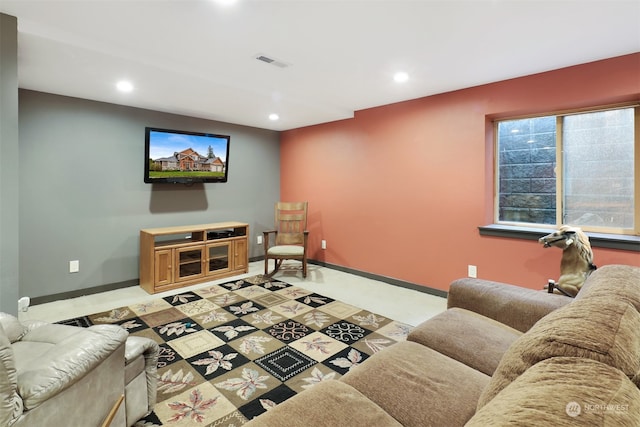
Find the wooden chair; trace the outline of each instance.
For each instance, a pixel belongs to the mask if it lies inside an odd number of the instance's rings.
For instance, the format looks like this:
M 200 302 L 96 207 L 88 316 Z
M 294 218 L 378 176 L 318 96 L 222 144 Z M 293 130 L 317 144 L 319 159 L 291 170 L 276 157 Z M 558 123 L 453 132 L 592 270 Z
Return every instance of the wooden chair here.
M 305 278 L 307 274 L 307 243 L 308 239 L 307 220 L 307 214 L 308 202 L 277 202 L 275 205 L 275 229 L 263 232 L 265 253 L 265 276 L 271 276 L 277 272 L 283 260 L 288 259 L 298 260 L 302 262 L 302 271 Z M 273 273 L 268 273 L 268 264 L 270 259 L 274 259 L 275 267 Z M 274 235 L 274 239 L 270 241 L 270 235 Z

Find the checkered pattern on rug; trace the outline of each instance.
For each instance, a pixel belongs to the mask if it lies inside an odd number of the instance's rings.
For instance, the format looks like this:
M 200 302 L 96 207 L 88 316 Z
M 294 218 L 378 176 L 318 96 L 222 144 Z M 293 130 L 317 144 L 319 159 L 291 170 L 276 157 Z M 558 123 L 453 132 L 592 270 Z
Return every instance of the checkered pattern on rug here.
M 175 426 L 208 426 L 225 427 L 238 426 L 285 400 L 323 380 L 337 379 L 378 351 L 406 338 L 410 326 L 277 280 L 254 276 L 168 297 L 69 320 L 61 323 L 83 326 L 106 323 L 119 325 L 134 335 L 149 337 L 159 343 L 161 350 L 158 365 L 158 398 L 154 413 L 139 422 L 138 426 L 170 425 Z

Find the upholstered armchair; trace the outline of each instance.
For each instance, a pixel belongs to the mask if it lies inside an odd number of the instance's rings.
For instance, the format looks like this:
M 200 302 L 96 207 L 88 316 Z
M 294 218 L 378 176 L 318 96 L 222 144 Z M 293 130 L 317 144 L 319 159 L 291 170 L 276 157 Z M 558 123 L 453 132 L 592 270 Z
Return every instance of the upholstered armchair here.
M 85 328 L 39 322 L 21 322 L 13 316 L 0 312 L 0 426 L 20 427 L 25 426 L 102 426 L 112 409 L 116 411 L 109 424 L 113 427 L 130 426 L 152 409 L 155 402 L 155 388 L 158 347 L 156 343 L 145 338 L 131 337 L 124 329 L 114 325 L 97 325 Z

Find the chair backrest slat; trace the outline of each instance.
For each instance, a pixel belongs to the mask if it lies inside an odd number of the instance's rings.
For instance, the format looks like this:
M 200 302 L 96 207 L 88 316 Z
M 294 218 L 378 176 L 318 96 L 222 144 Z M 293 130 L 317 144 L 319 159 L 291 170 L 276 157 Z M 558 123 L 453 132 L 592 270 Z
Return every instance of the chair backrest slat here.
M 278 232 L 276 242 L 277 245 L 288 245 L 303 244 L 304 240 L 303 232 L 307 229 L 307 202 L 277 202 L 275 205 L 275 227 Z

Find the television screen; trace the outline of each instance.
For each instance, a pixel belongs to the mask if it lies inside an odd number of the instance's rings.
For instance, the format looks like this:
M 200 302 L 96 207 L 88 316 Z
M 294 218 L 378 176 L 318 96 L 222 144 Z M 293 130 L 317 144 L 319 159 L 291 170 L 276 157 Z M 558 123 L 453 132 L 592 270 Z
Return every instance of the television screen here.
M 187 184 L 205 182 L 226 182 L 228 175 L 228 167 L 230 136 L 205 133 L 171 130 L 147 127 L 145 131 L 145 168 L 144 183 L 182 183 Z

